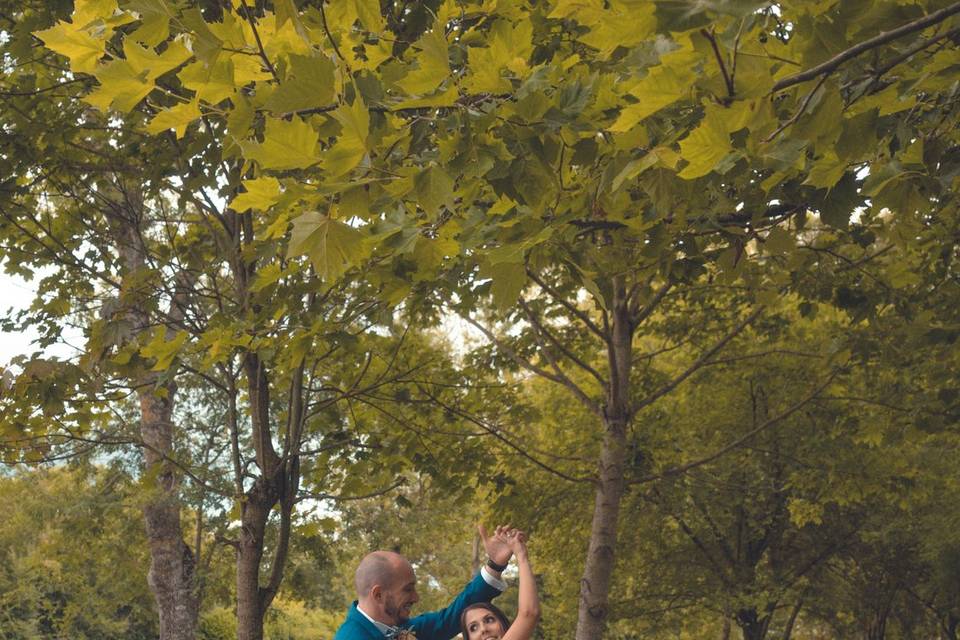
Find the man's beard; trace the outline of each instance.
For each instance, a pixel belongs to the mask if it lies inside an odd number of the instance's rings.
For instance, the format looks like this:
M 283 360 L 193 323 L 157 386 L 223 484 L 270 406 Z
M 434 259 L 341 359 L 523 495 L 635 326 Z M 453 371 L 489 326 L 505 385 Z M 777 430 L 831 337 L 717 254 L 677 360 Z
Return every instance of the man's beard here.
M 396 624 L 401 624 L 406 622 L 409 618 L 401 613 L 401 608 L 392 597 L 388 597 L 385 602 L 384 608 L 386 613 L 394 620 Z

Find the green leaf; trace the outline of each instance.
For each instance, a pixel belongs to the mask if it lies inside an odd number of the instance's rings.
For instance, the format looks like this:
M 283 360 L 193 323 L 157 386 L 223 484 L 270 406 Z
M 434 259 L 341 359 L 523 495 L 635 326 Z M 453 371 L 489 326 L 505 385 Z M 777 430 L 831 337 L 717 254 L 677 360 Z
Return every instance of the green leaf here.
M 493 297 L 493 303 L 498 310 L 503 311 L 515 305 L 527 281 L 526 271 L 522 263 L 504 262 L 482 266 L 478 277 L 491 279 L 491 293 Z
M 844 174 L 847 167 L 847 163 L 839 159 L 834 151 L 828 151 L 824 156 L 816 160 L 810 170 L 804 183 L 812 186 L 829 188 L 834 186 Z
M 436 22 L 431 29 L 415 43 L 414 48 L 417 52 L 414 57 L 418 66 L 398 82 L 397 86 L 410 95 L 420 95 L 430 93 L 434 90 L 449 76 L 450 72 L 448 57 L 448 47 L 444 32 L 444 25 Z
M 308 255 L 319 277 L 328 282 L 335 280 L 353 266 L 359 265 L 367 254 L 363 234 L 357 229 L 318 212 L 308 212 L 295 219 L 287 258 L 303 254 Z
M 170 21 L 174 13 L 164 0 L 132 0 L 125 4 L 128 11 L 135 11 L 141 18 L 141 26 L 132 33 L 130 37 L 150 47 L 154 47 L 165 41 L 169 36 Z
M 675 67 L 662 65 L 652 68 L 647 76 L 630 90 L 630 94 L 637 98 L 638 102 L 624 108 L 610 130 L 615 133 L 628 131 L 648 116 L 673 103 L 690 93 L 693 75 L 689 68 L 682 66 Z
M 290 66 L 287 77 L 267 100 L 264 106 L 267 110 L 277 113 L 289 113 L 327 105 L 334 99 L 334 76 L 335 66 L 332 60 L 325 55 L 305 56 L 293 54 L 289 56 Z
M 137 73 L 127 60 L 119 59 L 98 67 L 97 76 L 100 86 L 83 99 L 105 112 L 112 108 L 122 112 L 128 112 L 134 109 L 153 89 L 152 81 L 147 82 L 147 71 Z
M 186 331 L 180 331 L 169 341 L 165 340 L 167 330 L 163 327 L 159 327 L 155 332 L 153 337 L 149 343 L 140 348 L 140 353 L 143 357 L 155 359 L 156 361 L 152 368 L 153 371 L 162 371 L 169 369 L 174 359 L 188 339 L 189 335 Z
M 364 28 L 368 31 L 375 33 L 380 33 L 385 27 L 384 20 L 381 11 L 380 0 L 349 0 L 353 3 L 355 12 Z
M 688 165 L 678 174 L 682 179 L 694 179 L 710 173 L 717 165 L 732 149 L 730 138 L 726 125 L 718 108 L 707 107 L 705 116 L 697 128 L 692 131 L 687 137 L 680 141 L 680 156 L 688 161 Z
M 230 204 L 231 208 L 238 212 L 243 212 L 249 209 L 267 210 L 276 203 L 280 195 L 280 184 L 277 179 L 269 176 L 263 176 L 255 179 L 242 181 L 246 191 L 233 199 Z
M 236 90 L 234 75 L 234 64 L 230 58 L 221 57 L 210 63 L 199 61 L 186 66 L 178 73 L 178 77 L 185 87 L 195 92 L 198 98 L 212 104 L 217 104 L 224 100 L 233 96 Z
M 369 113 L 359 94 L 357 94 L 352 105 L 342 104 L 332 115 L 341 126 L 341 130 L 333 147 L 324 153 L 323 166 L 324 170 L 333 177 L 338 177 L 347 173 L 359 164 L 366 154 L 367 150 L 367 139 L 369 131 Z
M 145 78 L 151 83 L 157 78 L 181 65 L 192 57 L 192 53 L 179 41 L 174 41 L 169 44 L 162 54 L 156 54 L 153 50 L 141 46 L 135 40 L 127 38 L 124 42 L 123 47 L 125 58 L 137 75 L 145 74 Z
M 55 26 L 43 31 L 37 32 L 36 36 L 41 39 L 48 48 L 64 56 L 69 59 L 71 70 L 76 73 L 93 73 L 96 69 L 98 60 L 105 55 L 106 47 L 106 40 L 102 38 L 94 38 L 87 31 L 77 27 L 73 24 L 61 21 Z
M 414 190 L 418 203 L 429 215 L 434 216 L 438 215 L 442 205 L 452 206 L 454 182 L 444 170 L 437 166 L 431 166 L 430 168 L 415 175 L 414 180 Z
M 317 152 L 318 141 L 316 133 L 310 124 L 297 117 L 293 117 L 290 121 L 268 118 L 263 143 L 248 141 L 241 143 L 245 155 L 248 159 L 256 161 L 262 168 L 282 170 L 307 168 L 320 161 Z

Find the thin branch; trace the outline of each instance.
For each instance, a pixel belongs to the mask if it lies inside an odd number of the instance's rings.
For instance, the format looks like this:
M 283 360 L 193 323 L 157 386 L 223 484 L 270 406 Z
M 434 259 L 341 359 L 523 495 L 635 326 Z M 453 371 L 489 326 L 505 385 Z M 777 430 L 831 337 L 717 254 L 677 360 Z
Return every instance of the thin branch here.
M 960 27 L 958 27 L 944 32 L 926 39 L 922 39 L 904 51 L 873 71 L 870 75 L 876 80 L 914 55 L 926 49 L 932 45 L 945 39 L 952 38 L 960 34 Z
M 783 78 L 773 86 L 771 93 L 805 82 L 823 74 L 830 74 L 845 62 L 865 52 L 908 34 L 916 32 L 941 22 L 955 14 L 960 13 L 960 1 L 949 6 L 890 31 L 880 33 L 876 36 L 845 50 L 823 63 L 805 71 Z
M 829 76 L 825 74 L 820 79 L 813 89 L 804 98 L 796 112 L 788 120 L 783 123 L 773 132 L 762 141 L 764 142 L 770 142 L 785 130 L 796 122 L 805 112 L 813 97 L 823 85 Z
M 520 305 L 534 329 L 537 336 L 541 335 L 546 338 L 562 352 L 566 357 L 592 376 L 598 381 L 602 388 L 606 389 L 608 384 L 601 374 L 595 369 L 576 355 L 548 330 L 546 326 L 538 319 L 524 299 L 519 300 Z M 545 354 L 549 354 L 549 348 L 538 339 L 537 342 Z M 547 355 L 558 374 L 563 375 L 559 368 L 555 363 L 553 358 Z
M 557 376 L 542 368 L 535 365 L 497 338 L 491 331 L 468 315 L 459 316 L 479 330 L 500 350 L 520 366 L 545 379 L 568 388 L 585 404 L 590 411 L 599 417 L 603 416 L 601 408 L 574 385 L 564 376 Z
M 86 81 L 90 78 L 86 77 L 75 78 L 58 83 L 53 85 L 30 91 L 0 91 L 0 97 L 24 97 L 35 96 L 45 92 L 47 92 L 72 84 Z M 73 97 L 71 96 L 57 96 L 60 97 Z
M 476 425 L 540 468 L 565 480 L 578 483 L 587 482 L 596 482 L 593 478 L 571 476 L 553 468 L 529 454 L 526 449 L 516 444 L 502 434 L 500 429 L 487 424 L 485 421 L 454 406 L 444 402 L 419 385 L 421 391 L 436 404 L 442 408 Z
M 247 5 L 245 0 L 240 0 L 244 15 L 251 27 L 259 52 L 261 58 L 276 81 L 280 83 L 280 79 L 272 63 L 266 53 L 258 31 L 254 17 L 249 6 Z
M 768 419 L 750 431 L 711 454 L 703 458 L 677 467 L 673 467 L 657 474 L 650 475 L 630 481 L 630 485 L 650 482 L 682 474 L 692 469 L 709 463 L 737 448 L 756 435 L 790 416 L 817 397 L 833 380 L 839 372 L 837 368 L 826 379 L 802 399 L 779 414 Z
M 729 99 L 735 97 L 735 92 L 732 75 L 728 72 L 722 56 L 719 50 L 715 36 L 716 35 L 704 28 L 699 31 L 701 35 L 709 41 L 721 71 L 728 94 Z
M 764 309 L 763 305 L 759 306 L 712 347 L 705 352 L 682 373 L 638 403 L 633 410 L 634 413 L 650 405 L 674 389 L 696 371 L 708 363 L 710 359 L 745 328 L 757 318 Z
M 631 311 L 631 325 L 635 328 L 641 324 L 652 314 L 662 301 L 672 286 L 672 282 L 668 281 L 660 289 L 647 303 L 643 308 L 637 308 L 639 300 L 631 294 L 631 299 L 630 303 Z
M 346 60 L 340 51 L 337 44 L 334 39 L 332 34 L 329 29 L 327 19 L 325 14 L 324 5 L 325 2 L 330 0 L 321 0 L 318 4 L 324 31 L 328 38 L 337 56 L 346 64 Z
M 355 501 L 381 496 L 399 487 L 404 484 L 404 479 L 399 479 L 387 487 L 367 494 L 347 496 L 325 493 L 320 493 L 302 492 L 299 494 L 301 499 L 330 500 L 338 502 Z
M 528 268 L 527 273 L 530 278 L 544 291 L 548 293 L 554 300 L 573 314 L 578 319 L 586 325 L 589 330 L 600 338 L 609 345 L 609 337 L 585 312 L 574 305 L 567 300 L 555 290 L 544 282 L 537 274 Z

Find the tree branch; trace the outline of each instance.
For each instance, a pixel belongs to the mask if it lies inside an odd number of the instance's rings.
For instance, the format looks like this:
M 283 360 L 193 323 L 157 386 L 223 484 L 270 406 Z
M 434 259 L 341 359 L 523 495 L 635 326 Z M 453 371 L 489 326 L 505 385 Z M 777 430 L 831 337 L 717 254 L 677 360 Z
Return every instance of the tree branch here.
M 750 431 L 711 454 L 705 457 L 689 463 L 668 469 L 658 474 L 650 475 L 630 481 L 630 485 L 650 482 L 682 474 L 690 470 L 708 463 L 739 447 L 748 440 L 777 423 L 787 418 L 818 396 L 833 380 L 839 372 L 837 368 L 826 379 L 802 399 L 779 414 L 765 421 Z
M 529 454 L 525 449 L 503 436 L 499 429 L 488 424 L 484 421 L 454 406 L 444 402 L 419 385 L 421 391 L 436 404 L 442 408 L 476 425 L 540 468 L 567 481 L 579 483 L 586 482 L 594 483 L 595 479 L 588 477 L 577 477 L 566 474 L 553 468 Z
M 876 36 L 849 48 L 823 63 L 805 71 L 783 78 L 773 86 L 771 93 L 808 81 L 822 74 L 830 74 L 845 62 L 865 52 L 908 34 L 916 32 L 941 22 L 955 14 L 960 13 L 960 1 L 893 30 L 881 33 Z
M 257 28 L 255 20 L 250 9 L 245 0 L 240 0 L 244 15 L 251 27 L 259 52 L 261 58 L 276 81 L 280 83 L 280 79 L 272 63 L 266 53 Z
M 306 498 L 317 500 L 330 500 L 340 502 L 363 500 L 384 495 L 404 484 L 404 479 L 399 479 L 387 487 L 367 494 L 347 496 L 323 493 L 300 492 L 301 499 Z
M 752 312 L 712 347 L 704 353 L 682 373 L 656 391 L 651 394 L 637 404 L 632 412 L 637 412 L 653 403 L 663 396 L 670 392 L 695 372 L 702 367 L 719 351 L 754 320 L 761 314 L 765 307 L 761 306 Z
M 578 308 L 567 300 L 555 290 L 544 282 L 535 272 L 528 268 L 527 273 L 530 278 L 544 291 L 548 293 L 554 300 L 569 311 L 578 319 L 586 325 L 588 329 L 606 343 L 609 344 L 609 336 L 582 310 Z
M 603 416 L 602 410 L 564 375 L 557 376 L 540 367 L 536 366 L 500 340 L 488 329 L 468 315 L 459 316 L 479 330 L 500 350 L 522 367 L 543 378 L 555 383 L 569 388 L 590 411 L 599 417 Z
M 577 356 L 564 345 L 561 341 L 556 338 L 536 316 L 524 300 L 520 299 L 519 303 L 523 309 L 537 336 L 541 335 L 546 338 L 562 352 L 566 357 L 595 378 L 599 383 L 603 389 L 607 389 L 607 382 L 599 372 Z M 566 377 L 560 370 L 553 357 L 549 355 L 549 349 L 538 339 L 538 344 L 544 352 L 556 372 L 566 378 Z

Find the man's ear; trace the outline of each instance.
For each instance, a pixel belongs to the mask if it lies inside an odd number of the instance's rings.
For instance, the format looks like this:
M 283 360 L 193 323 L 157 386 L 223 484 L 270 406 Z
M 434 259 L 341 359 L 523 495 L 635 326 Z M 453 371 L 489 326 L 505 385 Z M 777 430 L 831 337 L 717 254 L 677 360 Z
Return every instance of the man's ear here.
M 371 598 L 377 601 L 381 600 L 382 596 L 382 590 L 381 585 L 375 584 L 370 590 L 370 594 Z

